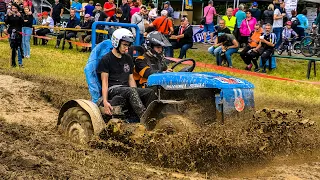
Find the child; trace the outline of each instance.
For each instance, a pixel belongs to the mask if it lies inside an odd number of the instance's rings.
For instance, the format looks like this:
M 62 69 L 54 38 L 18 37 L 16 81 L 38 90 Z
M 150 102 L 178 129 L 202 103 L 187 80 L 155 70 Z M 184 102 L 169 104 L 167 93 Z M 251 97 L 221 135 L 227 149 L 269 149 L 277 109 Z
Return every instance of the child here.
M 284 49 L 283 50 L 284 45 L 289 45 L 289 43 L 293 44 L 294 42 L 293 40 L 298 38 L 298 34 L 291 28 L 292 24 L 292 22 L 291 21 L 287 21 L 286 25 L 283 30 L 282 35 L 282 41 L 283 41 L 279 48 L 279 49 L 280 54 Z M 294 36 L 294 39 L 291 40 L 292 36 Z

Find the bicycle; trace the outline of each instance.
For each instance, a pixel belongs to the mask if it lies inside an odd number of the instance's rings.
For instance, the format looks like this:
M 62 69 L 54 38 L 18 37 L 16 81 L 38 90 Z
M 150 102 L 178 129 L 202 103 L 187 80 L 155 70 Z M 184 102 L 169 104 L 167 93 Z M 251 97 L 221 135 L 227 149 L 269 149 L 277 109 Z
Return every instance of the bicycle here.
M 294 47 L 292 42 L 297 38 L 289 38 L 284 41 L 286 42 L 282 42 L 282 43 L 279 48 L 278 50 L 277 48 L 277 52 L 280 56 L 284 51 L 287 51 L 288 55 L 291 56 L 292 51 L 293 53 Z
M 320 34 L 318 34 L 314 31 L 310 33 L 310 35 L 303 38 L 300 43 L 301 53 L 306 57 L 310 57 L 316 55 L 316 53 L 318 53 L 317 56 L 320 56 Z

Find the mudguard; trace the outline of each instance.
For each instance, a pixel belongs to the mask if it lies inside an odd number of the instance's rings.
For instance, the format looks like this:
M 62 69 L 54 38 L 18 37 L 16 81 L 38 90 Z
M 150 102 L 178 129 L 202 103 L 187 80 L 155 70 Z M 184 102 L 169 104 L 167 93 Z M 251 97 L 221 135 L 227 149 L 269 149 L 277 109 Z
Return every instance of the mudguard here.
M 91 101 L 86 100 L 82 99 L 78 99 L 76 100 L 71 100 L 65 103 L 60 110 L 58 118 L 58 124 L 57 122 L 58 127 L 61 123 L 61 120 L 65 112 L 69 109 L 73 107 L 80 107 L 84 109 L 89 115 L 90 116 L 94 132 L 95 135 L 99 135 L 102 130 L 106 127 L 106 125 L 103 119 L 100 111 L 97 105 Z

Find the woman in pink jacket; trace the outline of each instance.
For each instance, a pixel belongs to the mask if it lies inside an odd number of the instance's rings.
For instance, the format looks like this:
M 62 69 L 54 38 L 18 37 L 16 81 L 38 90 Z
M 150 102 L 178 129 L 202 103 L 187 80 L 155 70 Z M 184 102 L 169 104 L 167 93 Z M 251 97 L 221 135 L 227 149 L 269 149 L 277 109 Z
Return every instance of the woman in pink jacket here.
M 245 44 L 245 46 L 248 42 L 248 38 L 249 38 L 251 33 L 254 29 L 255 24 L 256 26 L 257 21 L 254 17 L 253 18 L 250 10 L 247 10 L 246 13 L 246 19 L 243 20 L 240 26 L 240 37 L 241 35 L 240 42 L 241 44 Z

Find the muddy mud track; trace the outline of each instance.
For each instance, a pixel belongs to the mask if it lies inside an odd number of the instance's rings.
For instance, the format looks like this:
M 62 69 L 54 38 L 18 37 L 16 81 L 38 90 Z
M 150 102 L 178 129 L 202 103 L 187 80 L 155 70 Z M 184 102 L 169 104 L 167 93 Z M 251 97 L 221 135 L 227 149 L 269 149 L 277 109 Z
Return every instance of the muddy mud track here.
M 228 124 L 224 126 L 214 126 L 210 127 L 194 137 L 190 136 L 155 136 L 149 137 L 141 144 L 137 159 L 148 164 L 136 163 L 134 156 L 127 161 L 125 155 L 120 157 L 110 152 L 109 147 L 101 149 L 90 148 L 71 143 L 55 130 L 59 105 L 71 94 L 76 98 L 87 93 L 83 86 L 78 89 L 60 84 L 53 87 L 50 83 L 54 84 L 58 81 L 37 80 L 33 77 L 26 77 L 37 82 L 32 82 L 5 75 L 0 75 L 0 176 L 4 179 L 28 178 L 43 179 L 96 179 L 100 178 L 123 179 L 161 179 L 184 178 L 199 179 L 207 176 L 198 173 L 182 172 L 176 173 L 176 169 L 187 169 L 191 170 L 203 168 L 208 172 L 235 164 L 242 165 L 240 161 L 248 161 L 244 167 L 225 171 L 221 177 L 208 173 L 212 179 L 219 179 L 225 177 L 237 177 L 283 179 L 287 178 L 320 179 L 320 155 L 315 155 L 310 159 L 317 159 L 308 162 L 304 161 L 297 163 L 289 164 L 287 159 L 271 163 L 265 159 L 257 163 L 251 160 L 271 152 L 278 152 L 284 149 L 267 150 L 276 147 L 280 144 L 290 151 L 293 146 L 298 147 L 302 146 L 307 151 L 313 147 L 317 140 L 312 128 L 306 134 L 303 128 L 312 126 L 313 122 L 295 115 L 291 117 L 296 121 L 283 120 L 277 113 L 267 113 L 255 121 L 238 124 Z M 174 168 L 172 169 L 164 169 L 148 165 L 149 164 Z M 246 141 L 242 140 L 248 137 L 245 133 L 255 137 Z M 302 132 L 307 135 L 296 138 L 295 136 Z M 240 124 L 250 128 L 239 129 Z M 260 142 L 259 148 L 253 145 Z M 270 122 L 267 117 L 272 115 Z M 278 139 L 269 142 L 268 139 Z M 267 133 L 256 134 L 263 131 Z

